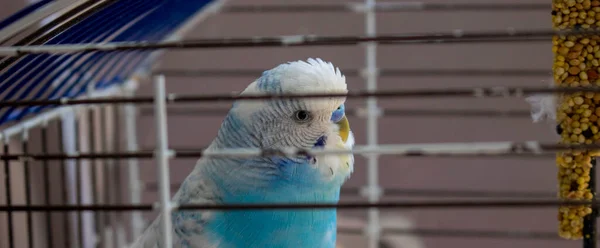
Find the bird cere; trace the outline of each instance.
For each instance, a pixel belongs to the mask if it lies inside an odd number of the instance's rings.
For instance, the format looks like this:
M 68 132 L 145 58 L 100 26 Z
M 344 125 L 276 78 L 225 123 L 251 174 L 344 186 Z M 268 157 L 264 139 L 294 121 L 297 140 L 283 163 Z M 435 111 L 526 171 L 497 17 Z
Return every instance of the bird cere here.
M 200 158 L 173 198 L 175 204 L 231 204 L 284 203 L 337 203 L 342 185 L 353 171 L 354 158 L 352 154 L 311 156 L 307 155 L 245 158 L 205 157 Z M 282 149 L 292 147 L 304 149 L 323 148 L 351 149 L 355 143 L 345 112 L 345 97 L 328 97 L 324 98 L 298 98 L 255 101 L 241 100 L 235 102 L 223 122 L 215 138 L 207 150 L 240 148 Z M 337 235 L 336 209 L 319 210 L 260 210 L 215 212 L 192 210 L 172 212 L 173 247 L 312 247 L 335 248 Z M 293 94 L 322 93 L 343 94 L 348 92 L 345 78 L 338 68 L 320 59 L 307 59 L 283 64 L 264 72 L 261 77 L 250 84 L 241 94 Z M 161 247 L 164 240 L 159 228 L 163 219 L 159 216 L 134 243 L 134 248 Z
M 554 54 L 553 69 L 554 82 L 557 87 L 575 87 L 596 86 L 600 85 L 599 75 L 600 71 L 600 35 L 582 35 L 554 36 L 552 50 Z M 564 144 L 592 144 L 600 139 L 599 129 L 600 123 L 600 94 L 589 92 L 586 93 L 562 94 L 558 99 L 557 116 L 557 131 L 561 138 L 560 142 Z M 559 198 L 567 200 L 592 200 L 595 196 L 590 189 L 590 171 L 592 167 L 592 158 L 597 155 L 592 151 L 569 151 L 557 153 L 556 161 L 558 166 Z M 600 26 L 600 1 L 580 0 L 553 0 L 552 9 L 553 28 L 560 30 L 592 30 Z M 560 206 L 558 215 L 559 225 L 559 235 L 566 239 L 579 239 L 583 238 L 584 218 L 593 212 L 590 206 Z

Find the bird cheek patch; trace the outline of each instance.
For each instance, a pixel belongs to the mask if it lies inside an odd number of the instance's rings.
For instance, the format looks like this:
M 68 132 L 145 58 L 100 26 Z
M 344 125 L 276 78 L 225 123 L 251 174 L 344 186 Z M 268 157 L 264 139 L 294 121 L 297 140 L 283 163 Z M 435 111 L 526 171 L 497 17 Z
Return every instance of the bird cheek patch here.
M 324 147 L 326 145 L 327 141 L 327 136 L 321 136 L 317 141 L 314 146 L 315 147 Z

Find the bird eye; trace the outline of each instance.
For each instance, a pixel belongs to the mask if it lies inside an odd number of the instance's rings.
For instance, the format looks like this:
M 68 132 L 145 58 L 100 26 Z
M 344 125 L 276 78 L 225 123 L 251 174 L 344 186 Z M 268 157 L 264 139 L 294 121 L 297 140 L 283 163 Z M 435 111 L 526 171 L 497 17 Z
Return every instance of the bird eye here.
M 300 111 L 296 111 L 294 115 L 294 119 L 299 122 L 305 122 L 309 120 L 310 120 L 311 116 L 309 112 L 305 110 L 298 110 Z

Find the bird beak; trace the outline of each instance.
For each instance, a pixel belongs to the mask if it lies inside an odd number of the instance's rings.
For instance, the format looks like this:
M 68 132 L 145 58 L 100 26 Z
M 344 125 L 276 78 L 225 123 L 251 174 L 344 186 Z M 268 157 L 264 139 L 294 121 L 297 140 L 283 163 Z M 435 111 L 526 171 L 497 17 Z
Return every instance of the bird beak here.
M 346 143 L 347 142 L 350 130 L 349 122 L 346 117 L 345 114 L 341 119 L 341 120 L 336 123 L 339 127 L 339 134 L 344 143 Z

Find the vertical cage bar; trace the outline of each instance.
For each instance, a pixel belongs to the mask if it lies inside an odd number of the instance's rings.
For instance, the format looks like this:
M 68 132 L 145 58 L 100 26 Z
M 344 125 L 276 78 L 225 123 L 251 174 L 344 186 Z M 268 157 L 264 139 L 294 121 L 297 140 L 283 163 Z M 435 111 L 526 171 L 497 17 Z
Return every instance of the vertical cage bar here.
M 93 152 L 97 152 L 96 145 L 95 133 L 96 129 L 95 124 L 95 110 L 93 107 L 88 109 L 88 135 L 89 151 L 93 153 Z M 93 158 L 89 160 L 91 173 L 91 177 L 90 181 L 92 190 L 91 191 L 92 202 L 95 204 L 99 204 L 97 197 L 98 189 L 96 165 L 98 161 Z M 96 229 L 92 231 L 98 234 L 102 231 L 100 224 L 99 217 L 103 212 L 94 213 L 95 226 L 92 228 Z
M 44 195 L 44 202 L 46 205 L 50 205 L 50 194 L 51 190 L 50 177 L 49 172 L 50 174 L 50 167 L 49 160 L 43 160 L 42 164 L 43 166 L 43 173 Z M 47 247 L 51 248 L 54 247 L 53 241 L 52 230 L 52 220 L 51 216 L 52 212 L 46 210 L 46 229 Z M 48 154 L 48 133 L 47 135 L 48 127 L 48 123 L 45 121 L 41 127 L 41 144 L 42 154 Z
M 111 185 L 109 176 L 110 174 L 110 161 L 106 159 L 101 160 L 102 176 L 102 185 L 103 183 L 102 200 L 103 204 L 110 204 L 110 195 Z M 108 127 L 106 122 L 107 114 L 106 115 L 107 106 L 102 106 L 100 109 L 100 134 L 101 150 L 104 152 L 108 152 Z M 104 247 L 109 247 L 110 241 L 112 234 L 110 223 L 112 213 L 108 212 L 104 212 L 100 218 L 102 223 L 101 228 L 101 241 Z
M 120 129 L 122 108 L 119 106 L 113 106 L 113 122 L 114 136 L 113 152 L 120 152 L 121 148 L 121 127 Z M 115 179 L 114 190 L 115 196 L 114 204 L 122 204 L 122 190 L 121 159 L 113 159 L 113 175 Z M 126 244 L 124 229 L 122 220 L 123 216 L 122 212 L 116 212 L 114 216 L 115 216 L 115 243 L 116 247 L 124 247 Z
M 155 91 L 154 100 L 156 131 L 156 136 L 157 150 L 155 151 L 157 159 L 157 174 L 159 186 L 159 191 L 162 223 L 161 230 L 163 237 L 161 246 L 165 248 L 172 247 L 173 242 L 172 237 L 172 226 L 171 213 L 172 209 L 170 197 L 169 158 L 166 109 L 166 92 L 165 79 L 164 75 L 159 75 L 154 77 L 154 89 Z
M 82 147 L 79 137 L 81 133 L 80 120 L 77 112 L 74 108 L 70 108 L 61 114 L 61 125 L 62 127 L 61 132 L 64 152 L 68 154 L 76 154 L 81 151 Z M 65 192 L 68 196 L 68 203 L 80 206 L 82 204 L 81 197 L 82 192 L 81 177 L 81 172 L 82 160 L 74 159 L 69 159 L 64 161 L 66 179 Z M 72 238 L 71 241 L 72 246 L 75 247 L 83 248 L 86 240 L 84 239 L 83 228 L 83 213 L 80 211 L 68 212 Z
M 32 199 L 31 194 L 30 165 L 30 161 L 26 159 L 23 160 L 24 178 L 25 196 L 26 206 L 31 206 Z M 34 247 L 33 230 L 33 224 L 32 211 L 26 211 L 27 233 L 27 237 L 28 247 L 30 248 Z M 21 138 L 22 144 L 22 153 L 26 155 L 29 153 L 28 141 L 29 139 L 29 129 L 24 128 Z
M 81 169 L 82 165 L 81 160 L 75 160 L 75 184 L 76 204 L 80 207 L 82 204 L 82 180 Z M 78 210 L 76 214 L 77 222 L 77 234 L 79 247 L 84 247 L 83 220 L 82 212 Z M 74 143 L 76 152 L 81 151 L 81 144 L 80 140 L 77 134 L 80 132 L 79 121 L 75 113 L 74 120 L 74 132 L 75 136 Z
M 103 174 L 104 182 L 104 193 L 105 191 L 104 200 L 105 204 L 115 204 L 114 184 L 113 181 L 117 179 L 111 177 L 115 169 L 115 160 L 108 159 L 104 160 L 104 170 Z M 113 152 L 113 148 L 109 144 L 111 140 L 109 136 L 114 139 L 114 127 L 109 123 L 111 110 L 113 110 L 111 106 L 106 106 L 101 109 L 102 116 L 101 120 L 102 130 L 102 150 L 105 152 Z M 116 212 L 107 212 L 105 216 L 105 227 L 106 235 L 104 247 L 111 247 L 115 245 L 116 239 L 115 227 L 116 219 Z
M 60 172 L 62 185 L 61 190 L 61 196 L 65 205 L 69 204 L 69 198 L 68 183 L 69 179 L 68 177 L 67 160 L 62 160 L 60 166 Z M 63 232 L 65 243 L 65 248 L 71 248 L 71 237 L 70 233 L 71 231 L 69 227 L 70 225 L 69 221 L 70 217 L 69 213 L 65 211 L 63 220 L 64 230 L 64 234 Z M 65 151 L 63 139 L 63 124 L 61 119 L 57 125 L 58 143 L 58 153 L 64 153 Z
M 137 133 L 137 123 L 136 119 L 137 113 L 137 108 L 135 104 L 124 104 L 124 115 L 125 129 L 127 152 L 138 152 Z M 128 186 L 130 202 L 133 205 L 137 205 L 141 203 L 141 181 L 139 177 L 139 164 L 137 158 L 131 158 L 127 160 L 128 178 Z M 132 211 L 130 217 L 131 226 L 132 232 L 131 233 L 132 240 L 141 235 L 144 227 L 144 222 L 141 213 L 137 211 Z M 126 92 L 126 96 L 131 97 L 135 95 L 135 87 L 129 87 Z
M 379 156 L 376 154 L 369 154 L 367 157 L 367 190 L 366 190 L 368 201 L 372 203 L 377 202 L 379 198 L 378 165 L 378 160 Z M 378 142 L 378 113 L 377 100 L 374 96 L 366 99 L 367 117 L 367 121 L 366 125 L 367 129 L 367 145 L 372 146 L 376 146 Z M 366 72 L 366 89 L 369 91 L 377 91 L 377 61 L 376 59 L 377 47 L 375 42 L 370 42 L 366 44 Z M 368 244 L 368 248 L 375 248 L 379 247 L 379 231 L 380 227 L 379 220 L 379 213 L 378 209 L 372 208 L 368 210 L 368 224 L 367 228 Z M 376 0 L 365 0 L 366 9 L 365 16 L 365 30 L 366 36 L 371 37 L 376 35 L 376 14 L 375 9 Z
M 12 195 L 10 175 L 11 172 L 10 167 L 10 159 L 5 159 L 4 162 L 4 173 L 5 191 L 6 205 L 11 207 L 12 203 Z M 12 211 L 7 211 L 6 214 L 7 214 L 8 242 L 9 247 L 12 248 L 14 247 L 14 234 L 13 215 Z M 7 135 L 4 140 L 3 149 L 4 154 L 9 154 L 9 143 L 10 141 Z

